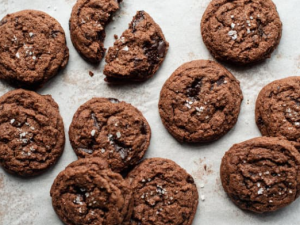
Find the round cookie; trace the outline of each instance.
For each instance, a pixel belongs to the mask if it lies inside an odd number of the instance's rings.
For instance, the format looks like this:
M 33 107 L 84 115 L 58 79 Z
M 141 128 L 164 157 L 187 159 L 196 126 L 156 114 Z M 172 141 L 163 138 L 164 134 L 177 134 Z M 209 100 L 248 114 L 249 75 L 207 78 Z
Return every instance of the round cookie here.
M 201 31 L 204 43 L 213 56 L 217 59 L 243 65 L 253 63 L 264 60 L 270 57 L 272 53 L 277 47 L 280 41 L 282 33 L 282 24 L 278 13 L 275 4 L 270 0 L 212 0 L 205 12 L 202 18 L 201 25 Z
M 269 84 L 262 89 L 258 96 L 256 103 L 256 113 L 255 111 L 256 123 L 263 136 L 284 137 L 291 141 L 296 142 L 299 146 L 300 142 L 300 77 L 289 77 L 283 79 L 277 80 Z
M 152 158 L 150 159 L 146 159 L 131 171 L 126 179 L 132 188 L 134 203 L 133 212 L 131 220 L 131 225 L 137 225 L 141 224 L 146 225 L 162 224 L 169 225 L 191 225 L 193 221 L 198 205 L 198 191 L 193 178 L 187 172 L 174 162 L 168 159 L 156 158 Z
M 169 44 L 166 40 L 162 31 L 158 24 L 156 24 L 149 14 L 144 11 L 138 11 L 129 25 L 129 29 L 124 32 L 118 40 L 116 40 L 113 47 L 109 48 L 106 58 L 107 63 L 104 68 L 104 73 L 106 76 L 106 81 L 112 83 L 131 81 L 141 82 L 150 78 L 154 75 L 164 61 L 168 50 Z
M 63 171 L 59 173 L 54 182 L 51 189 L 50 194 L 52 198 L 52 204 L 54 209 L 61 220 L 67 225 L 89 224 L 98 225 L 116 225 L 123 224 L 129 220 L 131 216 L 133 203 L 132 198 L 132 193 L 128 185 L 121 175 L 113 172 L 109 169 L 107 163 L 103 160 L 99 158 L 92 158 L 90 159 L 81 159 L 72 163 Z
M 116 99 L 100 98 L 94 98 L 81 106 L 74 115 L 69 131 L 70 142 L 78 158 L 95 157 L 100 157 L 106 160 L 113 171 L 120 172 L 132 166 L 135 166 L 143 157 L 150 144 L 151 132 L 149 124 L 143 116 L 141 112 L 131 105 L 124 102 L 120 102 Z
M 14 85 L 19 87 L 33 89 L 40 87 L 51 78 L 57 74 L 59 70 L 66 66 L 69 58 L 69 51 L 66 45 L 65 33 L 59 22 L 44 12 L 32 10 L 24 10 L 5 16 L 0 23 L 0 79 L 5 80 Z
M 43 172 L 55 163 L 63 152 L 65 142 L 65 138 L 63 121 L 60 115 L 58 106 L 50 95 L 43 96 L 34 92 L 18 89 L 7 93 L 0 98 L 0 165 L 9 172 L 17 175 L 27 177 L 37 175 Z
M 290 142 L 282 139 L 271 137 L 259 137 L 235 145 L 227 152 L 223 158 L 220 170 L 222 184 L 225 191 L 233 202 L 242 209 L 260 213 L 274 211 L 286 206 L 298 198 L 300 189 L 300 154 Z
M 99 63 L 102 59 L 106 50 L 104 47 L 104 40 L 106 36 L 105 29 L 106 25 L 111 21 L 113 13 L 119 9 L 119 4 L 122 0 L 98 0 L 94 1 L 86 0 L 77 0 L 77 1 L 72 10 L 71 17 L 69 23 L 71 38 L 73 44 L 77 51 L 87 60 L 92 63 Z
M 242 92 L 240 88 L 239 82 L 230 72 L 220 65 L 212 61 L 202 60 L 198 60 L 183 64 L 177 69 L 165 83 L 161 91 L 159 105 L 159 110 L 162 121 L 167 130 L 179 141 L 184 142 L 193 142 L 197 143 L 210 142 L 219 139 L 224 135 L 234 126 L 237 121 L 240 110 L 240 106 L 243 99 Z

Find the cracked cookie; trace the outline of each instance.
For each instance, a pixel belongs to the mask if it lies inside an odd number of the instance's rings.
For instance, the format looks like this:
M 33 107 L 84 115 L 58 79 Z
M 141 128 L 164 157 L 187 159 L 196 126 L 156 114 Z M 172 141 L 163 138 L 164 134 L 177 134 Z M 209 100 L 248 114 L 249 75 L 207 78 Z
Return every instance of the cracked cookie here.
M 33 89 L 39 88 L 51 78 L 57 74 L 59 70 L 66 66 L 69 58 L 69 51 L 66 45 L 66 40 L 64 31 L 60 24 L 53 18 L 44 12 L 32 10 L 24 10 L 5 16 L 0 23 L 0 78 L 18 87 Z
M 233 202 L 242 209 L 260 213 L 274 211 L 286 206 L 298 198 L 300 189 L 300 154 L 289 141 L 272 137 L 259 137 L 235 145 L 227 152 L 223 158 L 220 170 L 222 184 L 225 191 Z
M 190 62 L 184 64 L 176 70 L 166 82 L 161 91 L 159 105 L 159 112 L 163 123 L 167 130 L 178 140 L 182 142 L 210 142 L 219 139 L 224 135 L 234 126 L 237 121 L 243 96 L 240 87 L 239 82 L 230 72 L 220 65 L 212 61 L 204 60 L 198 60 Z
M 278 13 L 275 4 L 270 0 L 212 0 L 205 12 L 202 18 L 201 25 L 201 31 L 204 43 L 213 56 L 217 59 L 227 61 L 238 64 L 249 64 L 264 60 L 270 57 L 272 53 L 277 47 L 280 41 L 282 33 L 282 24 Z
M 263 136 L 284 137 L 291 141 L 296 142 L 299 146 L 300 142 L 300 77 L 289 77 L 283 79 L 277 80 L 269 84 L 262 89 L 258 96 L 256 103 L 256 110 L 255 115 L 256 119 L 256 123 Z
M 0 164 L 4 169 L 13 174 L 26 177 L 37 175 L 43 172 L 55 163 L 63 152 L 65 141 L 64 127 L 62 119 L 59 113 L 58 106 L 50 95 L 43 96 L 34 92 L 18 89 L 7 93 L 0 98 Z
M 138 82 L 146 80 L 153 76 L 162 64 L 166 56 L 168 50 L 169 44 L 166 40 L 162 31 L 158 24 L 151 18 L 149 14 L 144 11 L 138 11 L 129 25 L 129 29 L 125 31 L 119 39 L 115 41 L 114 46 L 109 49 L 106 58 L 107 63 L 104 69 L 104 73 L 106 76 L 106 82 L 115 83 L 127 81 L 134 81 Z
M 70 142 L 78 158 L 99 157 L 106 160 L 113 171 L 120 172 L 132 166 L 135 166 L 143 157 L 150 144 L 151 131 L 148 123 L 140 111 L 128 103 L 120 102 L 116 99 L 102 98 L 94 98 L 81 106 L 74 115 L 69 131 Z
M 96 225 L 118 225 L 123 224 L 129 220 L 131 216 L 133 204 L 131 191 L 128 185 L 121 175 L 113 172 L 109 169 L 107 163 L 103 160 L 99 158 L 92 158 L 90 159 L 81 159 L 72 163 L 68 166 L 57 176 L 52 186 L 50 193 L 53 207 L 60 219 L 67 225 L 91 224 Z
M 174 162 L 168 159 L 156 158 L 151 158 L 143 161 L 129 173 L 126 179 L 132 188 L 134 201 L 133 212 L 131 219 L 131 225 L 137 225 L 141 224 L 146 225 L 155 225 L 159 224 L 172 225 L 191 225 L 193 221 L 198 205 L 198 191 L 193 178 L 187 172 Z
M 122 0 L 78 0 L 74 7 L 73 7 L 69 24 L 72 42 L 77 51 L 87 60 L 92 63 L 99 63 L 104 56 L 106 50 L 104 47 L 104 41 L 106 36 L 105 29 L 106 25 L 111 21 L 113 15 L 119 8 L 119 4 Z

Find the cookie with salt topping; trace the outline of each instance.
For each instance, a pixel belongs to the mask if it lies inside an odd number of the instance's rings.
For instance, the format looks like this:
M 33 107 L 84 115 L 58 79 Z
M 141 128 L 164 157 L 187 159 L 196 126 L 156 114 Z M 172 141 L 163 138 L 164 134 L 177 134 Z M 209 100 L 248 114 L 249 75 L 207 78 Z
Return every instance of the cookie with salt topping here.
M 28 177 L 38 175 L 42 173 L 57 162 L 64 149 L 65 139 L 64 127 L 62 119 L 59 113 L 59 109 L 57 104 L 50 95 L 43 96 L 31 91 L 19 89 L 7 93 L 0 98 L 0 163 L 3 168 L 9 172 L 21 176 Z
M 79 107 L 74 116 L 69 131 L 70 142 L 79 159 L 80 158 L 99 157 L 106 160 L 113 171 L 120 172 L 128 168 L 136 165 L 143 157 L 150 144 L 151 132 L 150 126 L 140 111 L 130 104 L 110 98 L 94 98 Z
M 256 109 L 255 113 L 256 123 L 263 136 L 284 137 L 293 142 L 298 146 L 300 145 L 300 77 L 289 77 L 283 79 L 277 80 L 265 86 L 261 91 L 258 96 L 256 103 Z
M 197 60 L 183 64 L 177 69 L 165 83 L 160 93 L 159 110 L 162 122 L 171 135 L 181 142 L 202 143 L 215 141 L 225 135 L 236 123 L 238 118 L 243 97 L 239 82 L 231 73 L 218 63 L 207 60 Z
M 258 213 L 275 211 L 290 204 L 299 197 L 300 191 L 300 154 L 294 146 L 287 140 L 271 137 L 259 137 L 235 145 L 224 155 L 220 169 L 221 181 L 225 191 L 233 202 L 242 209 Z
M 10 14 L 9 14 L 2 19 L 0 23 L 0 79 L 7 81 L 18 87 L 29 89 L 35 89 L 40 87 L 46 83 L 51 78 L 57 74 L 59 70 L 64 68 L 67 64 L 69 59 L 69 51 L 67 45 L 64 31 L 59 22 L 44 12 L 33 10 L 25 10 Z
M 133 191 L 133 202 L 134 200 L 133 213 L 131 219 L 131 225 L 137 225 L 141 224 L 146 225 L 162 224 L 171 225 L 191 225 L 193 221 L 198 205 L 198 191 L 193 178 L 182 168 L 174 162 L 168 159 L 158 158 L 151 158 L 143 161 L 129 173 L 126 179 Z
M 129 220 L 131 216 L 133 204 L 131 190 L 126 182 L 121 175 L 110 170 L 106 161 L 96 157 L 89 159 L 81 159 L 72 163 L 63 170 L 56 178 L 51 188 L 50 194 L 52 198 L 52 204 L 55 211 L 61 220 L 67 225 L 77 225 L 81 224 L 90 225 L 115 225 L 126 224 Z
M 222 60 L 242 65 L 253 63 L 264 60 L 270 57 L 272 53 L 277 47 L 280 41 L 282 33 L 282 24 L 275 5 L 272 0 L 258 0 L 254 1 L 250 0 L 212 0 L 208 6 L 202 18 L 201 25 L 201 31 L 204 42 L 210 52 L 218 60 Z

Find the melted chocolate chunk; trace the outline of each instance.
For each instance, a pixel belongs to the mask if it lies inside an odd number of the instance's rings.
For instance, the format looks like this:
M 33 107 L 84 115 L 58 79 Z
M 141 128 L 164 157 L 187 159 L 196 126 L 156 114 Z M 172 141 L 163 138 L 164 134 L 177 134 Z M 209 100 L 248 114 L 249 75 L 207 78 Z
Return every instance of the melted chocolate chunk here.
M 158 54 L 160 58 L 164 57 L 165 51 L 166 53 L 166 48 L 167 46 L 164 40 L 161 40 L 158 45 Z
M 141 133 L 143 134 L 147 134 L 147 132 L 145 124 L 143 123 L 141 126 Z
M 160 60 L 159 58 L 161 58 L 164 56 L 166 48 L 166 44 L 163 40 L 158 37 L 157 37 L 150 43 L 146 43 L 143 49 L 144 49 L 145 55 L 147 56 L 148 60 L 148 61 L 151 65 L 152 69 L 153 67 L 153 66 L 157 64 Z
M 100 126 L 94 113 L 92 113 L 91 116 L 94 122 L 94 125 L 99 131 L 100 127 Z
M 132 22 L 131 27 L 132 25 L 132 32 L 135 33 L 137 29 L 136 28 L 139 23 L 144 20 L 144 11 L 139 11 Z
M 188 87 L 187 92 L 187 96 L 193 98 L 199 98 L 196 96 L 198 96 L 201 90 L 202 83 L 202 79 L 197 79 L 199 78 L 195 79 L 193 83 L 192 83 L 190 87 Z
M 219 86 L 223 84 L 224 84 L 225 78 L 224 76 L 223 76 L 219 78 L 216 83 L 217 83 L 217 86 Z

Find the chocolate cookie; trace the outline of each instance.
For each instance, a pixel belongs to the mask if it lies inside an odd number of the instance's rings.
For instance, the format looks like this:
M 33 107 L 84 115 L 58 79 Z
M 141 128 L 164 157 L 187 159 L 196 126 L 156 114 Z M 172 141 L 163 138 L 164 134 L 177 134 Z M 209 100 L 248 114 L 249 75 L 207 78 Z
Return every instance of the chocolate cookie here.
M 63 171 L 58 175 L 53 184 L 50 193 L 52 200 L 53 207 L 60 219 L 67 225 L 86 225 L 90 224 L 97 225 L 119 225 L 129 221 L 131 216 L 133 204 L 131 191 L 128 185 L 121 175 L 113 172 L 109 169 L 107 163 L 103 160 L 99 158 L 93 158 L 89 159 L 81 159 L 72 163 Z
M 55 163 L 63 152 L 65 141 L 64 127 L 62 119 L 59 113 L 58 105 L 54 101 L 50 95 L 42 96 L 34 92 L 19 89 L 7 93 L 0 98 L 0 165 L 9 172 L 18 175 L 27 177 L 37 175 L 43 172 Z
M 223 60 L 239 64 L 247 64 L 257 62 L 270 57 L 272 53 L 277 47 L 280 41 L 282 33 L 282 24 L 275 5 L 271 0 L 212 0 L 205 12 L 202 18 L 201 25 L 201 29 L 203 40 L 208 49 L 215 58 L 219 60 Z
M 103 57 L 106 50 L 103 44 L 106 36 L 105 29 L 106 25 L 111 21 L 113 13 L 119 9 L 119 4 L 121 0 L 77 0 L 77 3 L 74 5 L 69 23 L 70 30 L 72 43 L 78 52 L 87 60 L 93 63 L 97 63 L 101 61 Z
M 141 112 L 131 105 L 124 102 L 120 102 L 116 99 L 98 98 L 94 98 L 87 102 L 80 107 L 75 114 L 69 130 L 69 135 L 71 144 L 75 152 L 79 158 L 94 157 L 96 156 L 105 159 L 108 163 L 111 169 L 117 172 L 121 172 L 129 167 L 134 166 L 141 160 L 149 146 L 150 142 L 151 132 L 149 124 L 143 116 Z
M 160 224 L 171 225 L 191 225 L 193 221 L 198 205 L 198 194 L 196 186 L 192 177 L 187 172 L 174 162 L 168 159 L 156 158 L 146 159 L 130 172 L 126 179 L 132 188 L 134 201 L 133 214 L 131 220 L 131 225 L 156 225 Z
M 0 23 L 0 78 L 9 82 L 16 86 L 25 88 L 34 89 L 40 87 L 51 78 L 57 74 L 59 70 L 66 66 L 69 58 L 69 51 L 66 45 L 65 33 L 59 22 L 44 12 L 32 10 L 24 10 L 5 16 Z
M 184 64 L 176 70 L 164 85 L 161 91 L 159 105 L 159 110 L 162 121 L 169 132 L 178 140 L 182 142 L 210 142 L 218 139 L 227 133 L 236 123 L 240 110 L 240 106 L 243 98 L 239 83 L 235 77 L 230 72 L 220 65 L 214 62 L 205 60 L 198 60 Z
M 265 136 L 284 137 L 291 141 L 296 142 L 300 144 L 300 77 L 290 77 L 284 79 L 278 80 L 271 83 L 264 87 L 259 94 L 256 103 L 256 121 L 257 125 L 261 132 Z
M 158 24 L 156 24 L 149 14 L 144 11 L 138 11 L 132 21 L 129 25 L 129 29 L 124 32 L 120 38 L 115 42 L 113 47 L 109 48 L 106 58 L 107 63 L 104 69 L 104 73 L 106 76 L 106 81 L 114 83 L 114 82 L 135 81 L 143 81 L 153 76 L 163 62 L 168 50 L 169 44 L 166 40 L 162 31 Z
M 260 213 L 274 211 L 286 206 L 298 198 L 300 189 L 300 154 L 290 142 L 282 139 L 271 137 L 259 137 L 235 145 L 227 152 L 223 158 L 220 171 L 222 184 L 225 191 L 233 202 L 242 209 Z

